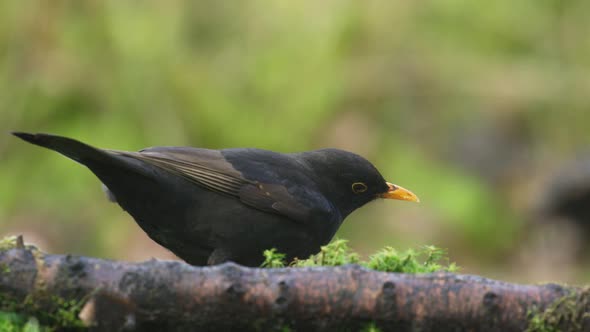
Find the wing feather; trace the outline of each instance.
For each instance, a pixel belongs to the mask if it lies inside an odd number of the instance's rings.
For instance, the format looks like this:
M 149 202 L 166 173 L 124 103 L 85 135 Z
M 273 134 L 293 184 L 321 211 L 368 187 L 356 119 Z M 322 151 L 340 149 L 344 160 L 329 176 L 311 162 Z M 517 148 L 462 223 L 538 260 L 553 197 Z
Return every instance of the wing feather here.
M 191 161 L 175 158 L 175 155 L 168 155 L 163 153 L 139 152 L 111 151 L 115 153 L 143 161 L 180 176 L 192 182 L 214 191 L 238 197 L 240 189 L 245 185 L 255 182 L 212 168 L 212 167 L 201 164 L 194 155 Z
M 108 152 L 119 155 L 136 159 L 155 166 L 177 175 L 210 190 L 235 197 L 244 203 L 257 209 L 283 215 L 294 221 L 303 222 L 309 221 L 312 215 L 322 214 L 328 218 L 331 213 L 330 204 L 325 201 L 316 193 L 311 193 L 318 200 L 309 206 L 310 201 L 301 202 L 292 195 L 283 184 L 255 179 L 247 179 L 228 162 L 218 151 L 212 150 L 192 148 L 175 148 L 157 147 L 143 150 L 139 152 L 133 152 L 109 150 Z

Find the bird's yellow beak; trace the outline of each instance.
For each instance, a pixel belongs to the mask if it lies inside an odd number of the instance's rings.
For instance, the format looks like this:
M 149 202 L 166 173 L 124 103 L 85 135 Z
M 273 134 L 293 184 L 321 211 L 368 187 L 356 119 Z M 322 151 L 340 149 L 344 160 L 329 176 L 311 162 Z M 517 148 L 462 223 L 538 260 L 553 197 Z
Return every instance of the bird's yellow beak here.
M 415 194 L 408 190 L 400 186 L 387 182 L 389 189 L 388 191 L 380 195 L 381 198 L 392 199 L 402 200 L 415 202 L 419 202 L 419 198 Z

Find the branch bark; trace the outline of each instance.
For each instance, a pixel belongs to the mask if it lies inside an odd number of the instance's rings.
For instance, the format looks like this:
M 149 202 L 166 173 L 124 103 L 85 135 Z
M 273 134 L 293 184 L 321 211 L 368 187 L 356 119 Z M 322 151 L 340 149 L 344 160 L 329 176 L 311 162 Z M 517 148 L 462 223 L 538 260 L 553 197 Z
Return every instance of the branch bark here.
M 355 265 L 338 267 L 266 269 L 248 268 L 230 263 L 212 267 L 195 267 L 181 262 L 153 260 L 141 263 L 131 263 L 65 255 L 44 254 L 31 247 L 23 247 L 22 243 L 15 248 L 0 250 L 0 294 L 15 301 L 35 301 L 39 307 L 49 311 L 56 304 L 48 299 L 48 295 L 85 303 L 80 315 L 83 321 L 99 330 L 128 329 L 174 331 L 280 330 L 286 326 L 295 331 L 328 330 L 359 330 L 371 322 L 383 331 L 522 331 L 528 328 L 531 310 L 545 310 L 561 299 L 568 297 L 576 299 L 576 311 L 570 315 L 564 315 L 558 323 L 566 331 L 590 331 L 590 290 L 553 284 L 541 285 L 517 285 L 474 276 L 446 273 L 411 275 L 371 271 Z

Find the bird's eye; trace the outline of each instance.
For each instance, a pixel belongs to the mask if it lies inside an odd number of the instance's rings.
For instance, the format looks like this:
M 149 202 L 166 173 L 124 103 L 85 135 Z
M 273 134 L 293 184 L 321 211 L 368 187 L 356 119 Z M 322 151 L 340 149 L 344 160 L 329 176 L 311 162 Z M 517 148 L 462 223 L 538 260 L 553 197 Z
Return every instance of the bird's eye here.
M 362 182 L 356 182 L 352 184 L 352 191 L 356 194 L 362 193 L 366 191 L 367 191 L 368 188 L 366 184 Z

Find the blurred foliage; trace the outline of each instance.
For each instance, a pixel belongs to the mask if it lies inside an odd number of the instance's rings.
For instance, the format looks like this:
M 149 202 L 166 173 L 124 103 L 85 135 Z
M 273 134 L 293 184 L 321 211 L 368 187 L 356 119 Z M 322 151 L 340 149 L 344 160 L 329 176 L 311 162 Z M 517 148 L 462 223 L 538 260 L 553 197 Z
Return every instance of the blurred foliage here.
M 51 331 L 41 326 L 35 317 L 26 317 L 17 313 L 7 312 L 0 311 L 0 331 L 5 332 L 34 332 Z
M 230 3 L 210 1 L 91 1 L 60 0 L 40 2 L 2 1 L 0 9 L 0 129 L 58 133 L 101 147 L 133 150 L 152 145 L 187 145 L 214 148 L 239 146 L 294 151 L 333 146 L 355 151 L 373 161 L 388 180 L 411 189 L 421 197 L 421 205 L 387 202 L 373 203 L 351 215 L 338 235 L 350 239 L 352 247 L 365 254 L 383 246 L 408 247 L 431 243 L 448 249 L 451 258 L 469 271 L 521 280 L 556 278 L 577 281 L 590 279 L 588 262 L 570 261 L 561 275 L 546 255 L 564 247 L 561 243 L 544 243 L 545 252 L 530 242 L 530 210 L 546 175 L 570 156 L 588 149 L 590 98 L 590 27 L 587 23 L 590 1 L 531 0 L 484 3 L 460 0 L 433 0 L 417 2 L 349 1 L 254 1 Z M 163 257 L 120 208 L 106 202 L 92 173 L 64 158 L 5 136 L 0 142 L 0 228 L 7 233 L 25 233 L 25 240 L 38 242 L 46 250 L 124 259 L 145 259 L 153 255 Z

